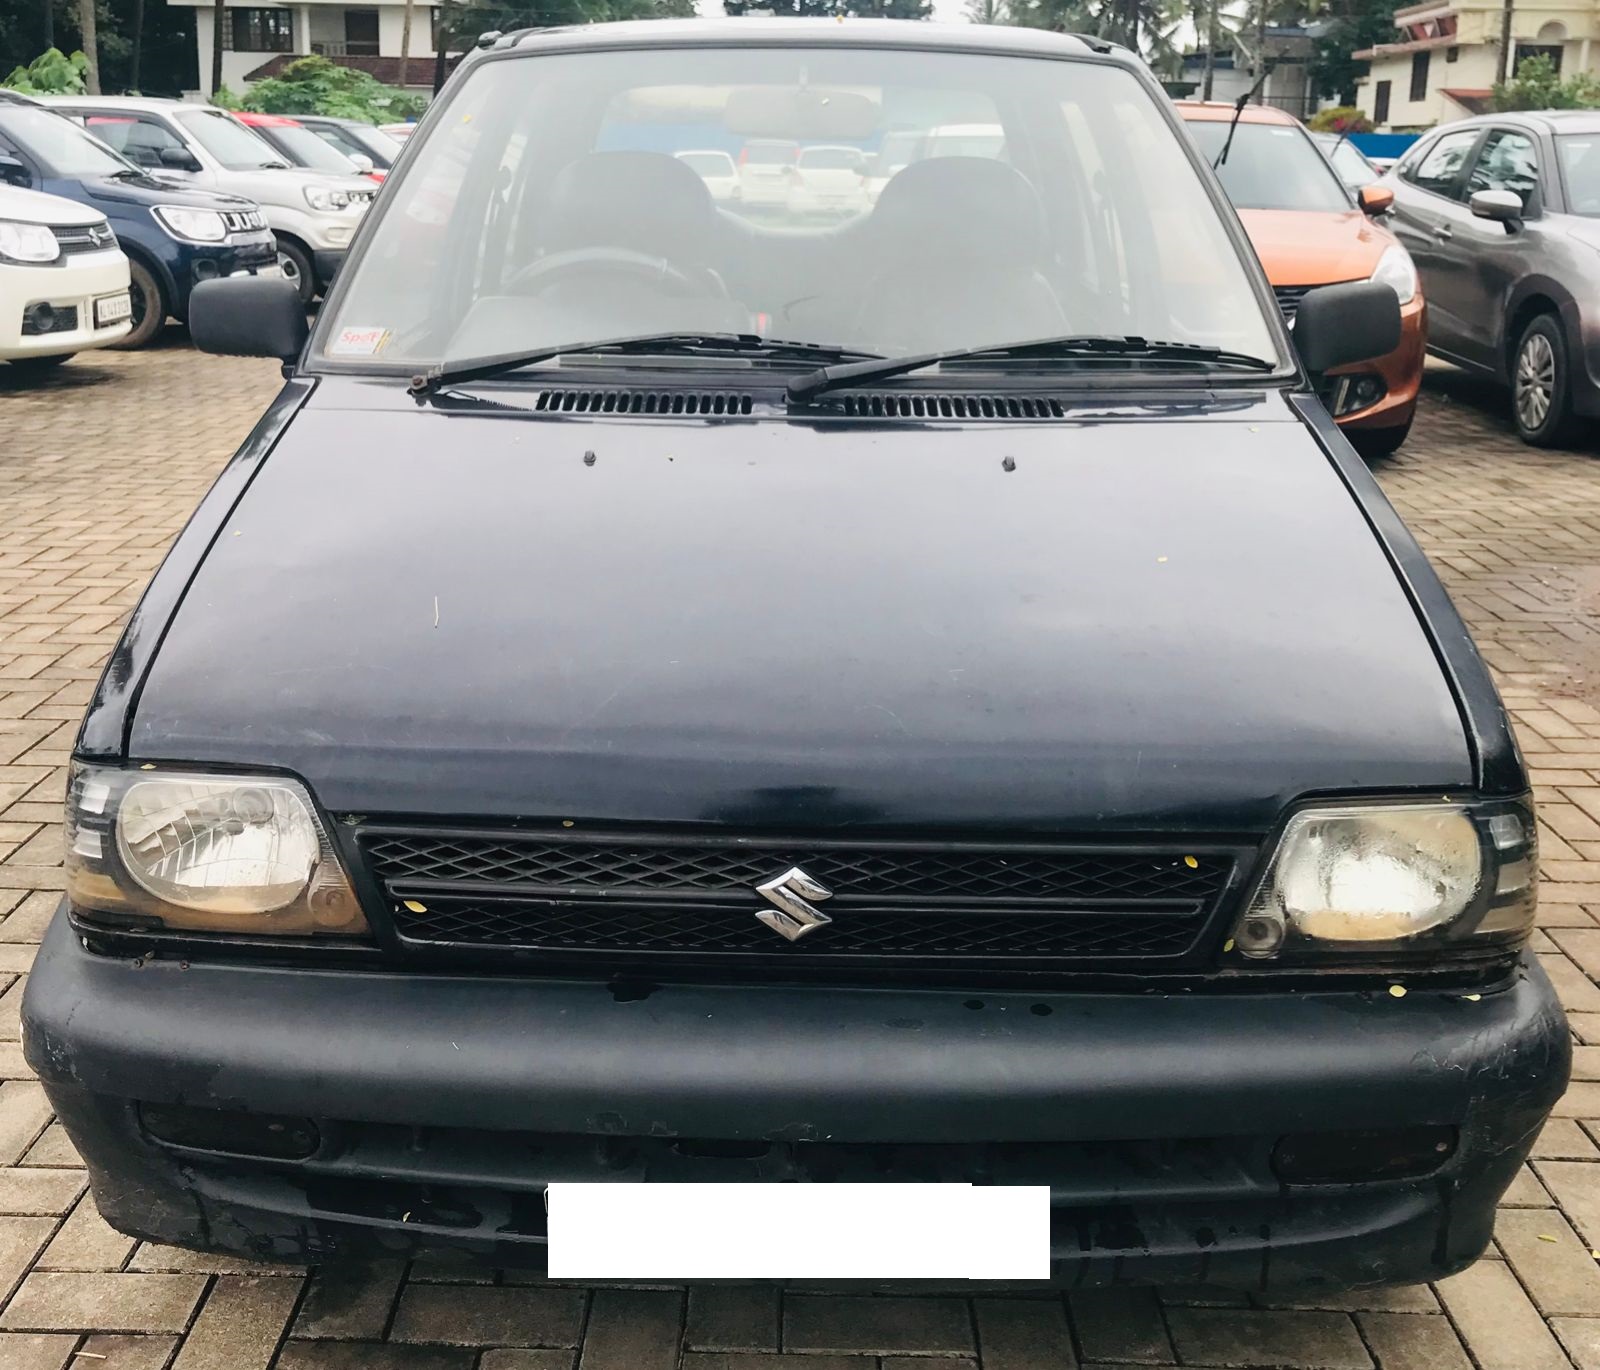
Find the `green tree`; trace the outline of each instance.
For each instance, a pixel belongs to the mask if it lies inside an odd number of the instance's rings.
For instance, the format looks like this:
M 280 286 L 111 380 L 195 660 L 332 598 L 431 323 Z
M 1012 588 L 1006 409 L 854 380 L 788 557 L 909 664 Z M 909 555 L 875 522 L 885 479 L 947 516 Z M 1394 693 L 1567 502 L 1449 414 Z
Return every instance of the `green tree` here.
M 88 61 L 82 51 L 76 51 L 69 57 L 52 47 L 27 65 L 15 67 L 0 85 L 25 95 L 81 94 L 85 92 Z
M 1550 57 L 1539 55 L 1526 58 L 1518 64 L 1510 81 L 1496 83 L 1492 89 L 1491 108 L 1498 112 L 1525 110 L 1600 108 L 1600 81 L 1587 72 L 1580 72 L 1562 81 Z
M 1368 64 L 1351 55 L 1379 44 L 1400 41 L 1393 19 L 1398 0 L 1331 0 L 1321 16 L 1325 22 L 1321 33 L 1315 39 L 1308 71 L 1314 92 L 1320 96 L 1336 98 L 1344 105 L 1353 105 L 1356 98 L 1356 81 L 1367 73 Z
M 424 97 L 386 86 L 365 72 L 336 64 L 323 57 L 312 55 L 287 63 L 278 76 L 254 84 L 238 106 L 255 112 L 290 115 L 318 114 L 376 122 L 396 121 L 420 115 L 426 104 Z

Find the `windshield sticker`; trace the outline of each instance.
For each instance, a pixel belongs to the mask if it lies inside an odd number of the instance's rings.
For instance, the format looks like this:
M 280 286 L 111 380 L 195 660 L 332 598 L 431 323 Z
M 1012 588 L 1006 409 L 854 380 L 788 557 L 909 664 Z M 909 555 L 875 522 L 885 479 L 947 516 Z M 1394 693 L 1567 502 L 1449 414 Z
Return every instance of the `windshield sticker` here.
M 353 326 L 342 328 L 328 349 L 329 355 L 358 356 L 372 356 L 380 353 L 390 339 L 389 329 L 382 327 Z

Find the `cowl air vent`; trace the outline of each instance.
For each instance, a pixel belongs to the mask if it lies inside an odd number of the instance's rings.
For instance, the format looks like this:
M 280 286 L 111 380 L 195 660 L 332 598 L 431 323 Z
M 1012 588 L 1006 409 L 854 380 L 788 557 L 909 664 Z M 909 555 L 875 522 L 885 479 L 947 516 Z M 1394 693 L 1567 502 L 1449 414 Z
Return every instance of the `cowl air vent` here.
M 752 400 L 748 394 L 737 392 L 665 390 L 661 391 L 616 389 L 574 389 L 546 389 L 539 393 L 533 408 L 542 413 L 609 415 L 638 415 L 672 417 L 740 417 L 752 414 Z
M 985 420 L 1060 420 L 1068 417 L 1068 410 L 1060 399 L 1049 395 L 922 392 L 869 392 L 853 391 L 825 397 L 805 407 L 818 412 L 836 414 L 848 418 L 980 421 Z

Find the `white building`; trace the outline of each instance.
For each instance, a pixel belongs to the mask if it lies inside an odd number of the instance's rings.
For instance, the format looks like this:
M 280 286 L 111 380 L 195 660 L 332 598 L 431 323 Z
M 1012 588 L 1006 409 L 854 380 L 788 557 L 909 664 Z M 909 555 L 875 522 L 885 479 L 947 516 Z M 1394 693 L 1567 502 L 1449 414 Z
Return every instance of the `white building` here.
M 386 84 L 397 85 L 405 0 L 373 0 L 360 6 L 327 0 L 296 0 L 292 3 L 273 3 L 269 0 L 226 0 L 223 40 L 223 81 L 235 93 L 274 73 L 297 55 L 320 54 L 345 65 L 365 70 Z M 432 90 L 437 7 L 418 2 L 413 9 L 407 88 Z M 200 90 L 205 97 L 211 94 L 214 11 L 212 0 L 167 0 L 171 4 L 194 7 Z

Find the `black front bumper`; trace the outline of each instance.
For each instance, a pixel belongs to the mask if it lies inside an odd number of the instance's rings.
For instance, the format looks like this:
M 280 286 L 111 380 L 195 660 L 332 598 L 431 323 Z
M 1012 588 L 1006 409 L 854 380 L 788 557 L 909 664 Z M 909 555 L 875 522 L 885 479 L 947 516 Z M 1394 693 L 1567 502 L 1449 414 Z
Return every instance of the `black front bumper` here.
M 59 915 L 39 954 L 23 1006 L 25 1052 L 89 1167 L 99 1211 L 116 1227 L 151 1239 L 281 1260 L 457 1248 L 497 1264 L 539 1266 L 543 1257 L 542 1189 L 547 1181 L 961 1179 L 1051 1184 L 1054 1276 L 1073 1283 L 1353 1284 L 1433 1279 L 1469 1263 L 1488 1243 L 1494 1208 L 1567 1080 L 1569 1041 L 1556 996 L 1530 957 L 1501 990 L 1470 999 L 1464 991 L 1167 994 L 1037 993 L 781 986 L 666 986 L 638 998 L 593 983 L 110 959 L 87 952 Z M 1453 1127 L 1456 1148 L 1425 1176 L 1287 1185 L 1274 1176 L 1273 1150 L 1284 1136 Z M 153 1141 L 139 1106 L 182 1105 L 310 1120 L 310 1155 L 293 1161 L 231 1156 Z

